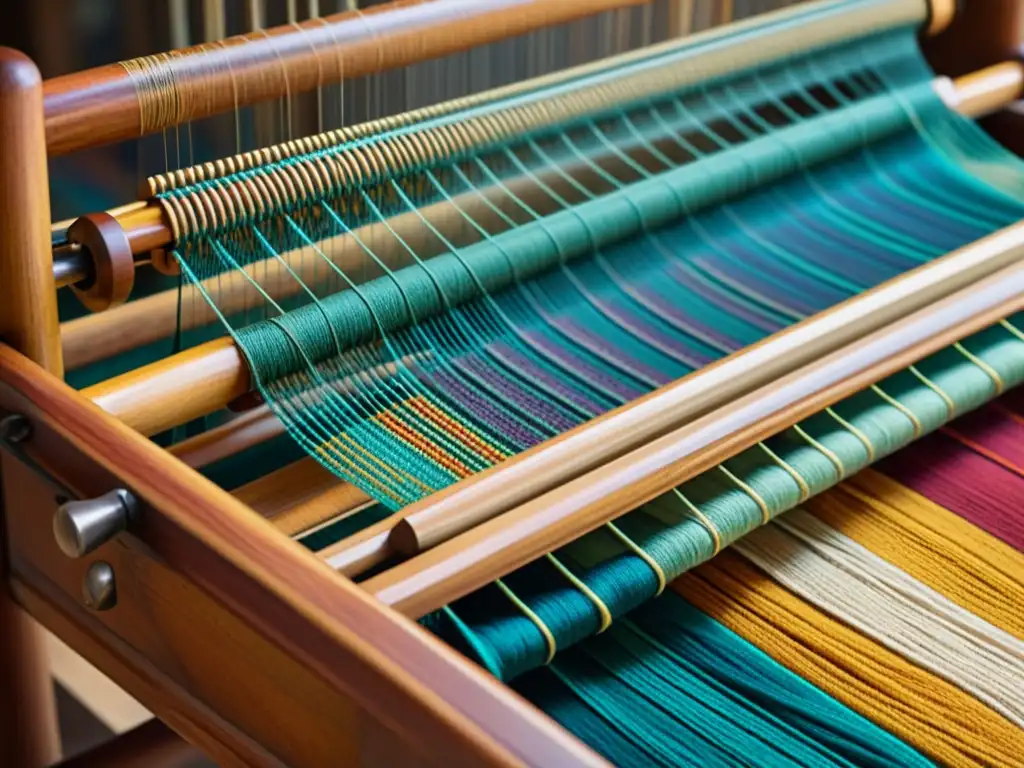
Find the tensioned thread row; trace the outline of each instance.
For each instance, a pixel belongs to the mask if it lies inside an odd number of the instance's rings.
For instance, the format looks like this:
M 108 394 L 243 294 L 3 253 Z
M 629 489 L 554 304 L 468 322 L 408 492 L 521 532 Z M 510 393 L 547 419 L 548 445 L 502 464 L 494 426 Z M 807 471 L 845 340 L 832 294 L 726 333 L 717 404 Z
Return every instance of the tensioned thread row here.
M 244 162 L 262 162 L 265 152 L 277 160 L 162 194 L 157 198 L 163 206 L 176 243 L 182 243 L 197 235 L 215 235 L 356 190 L 370 188 L 424 168 L 459 161 L 471 153 L 496 148 L 510 141 L 588 117 L 592 118 L 613 109 L 681 92 L 700 78 L 690 67 L 674 64 L 644 67 L 617 78 L 563 90 L 482 113 L 453 116 L 412 128 L 400 129 L 324 149 L 326 134 L 249 154 Z M 210 165 L 214 174 L 229 169 L 226 163 Z M 186 177 L 203 175 L 195 169 L 187 169 Z M 309 150 L 287 158 L 288 151 Z

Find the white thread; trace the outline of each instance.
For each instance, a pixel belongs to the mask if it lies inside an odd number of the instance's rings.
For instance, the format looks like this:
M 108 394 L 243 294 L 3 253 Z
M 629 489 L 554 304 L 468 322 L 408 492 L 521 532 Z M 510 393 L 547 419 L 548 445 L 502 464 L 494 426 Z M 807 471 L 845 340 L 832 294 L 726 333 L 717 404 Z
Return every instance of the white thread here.
M 753 532 L 733 545 L 737 551 L 782 585 L 810 603 L 977 698 L 1018 726 L 1024 727 L 1024 643 L 959 606 L 807 512 L 798 509 Z

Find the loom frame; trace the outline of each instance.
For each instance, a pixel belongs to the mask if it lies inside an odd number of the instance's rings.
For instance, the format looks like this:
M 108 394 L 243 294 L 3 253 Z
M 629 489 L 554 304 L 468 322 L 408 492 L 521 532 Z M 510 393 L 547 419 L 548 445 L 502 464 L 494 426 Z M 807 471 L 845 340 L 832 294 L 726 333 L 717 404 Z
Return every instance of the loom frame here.
M 9 563 L 13 595 L 33 614 L 171 726 L 224 765 L 306 765 L 376 763 L 376 748 L 397 749 L 404 759 L 434 754 L 465 764 L 602 764 L 594 756 L 505 688 L 411 622 L 383 608 L 346 579 L 332 572 L 246 507 L 13 350 L 0 346 L 0 410 L 25 416 L 33 432 L 15 457 L 4 455 L 8 539 L 14 544 Z M 141 527 L 82 560 L 67 559 L 57 548 L 50 522 L 57 505 L 55 486 L 25 465 L 26 458 L 68 489 L 88 499 L 113 486 L 127 485 L 145 503 Z M 87 611 L 78 595 L 85 569 L 99 557 L 112 564 L 122 583 L 116 608 L 100 613 Z M 211 658 L 202 637 L 223 637 L 233 645 Z M 513 729 L 523 738 L 518 747 L 509 742 Z M 277 718 L 289 712 L 285 729 Z
M 595 754 L 461 656 L 309 555 L 243 504 L 61 382 L 62 364 L 53 298 L 52 255 L 42 236 L 50 225 L 45 190 L 46 141 L 43 132 L 43 86 L 30 63 L 5 51 L 0 52 L 0 131 L 6 136 L 0 161 L 0 307 L 0 415 L 21 414 L 31 426 L 31 437 L 3 453 L 4 537 L 0 557 L 14 600 L 157 714 L 170 727 L 226 765 L 319 765 L 346 762 L 419 765 L 439 760 L 474 765 L 602 765 Z M 86 497 L 127 485 L 144 501 L 143 524 L 82 560 L 69 560 L 57 548 L 50 525 L 58 494 L 54 482 Z M 15 733 L 24 723 L 6 713 L 0 720 L 0 756 L 18 755 L 14 764 L 42 765 L 55 755 L 43 696 L 27 729 Z M 84 569 L 97 558 L 111 561 L 120 577 L 117 607 L 107 612 L 89 612 L 79 596 Z M 235 643 L 212 662 L 204 656 L 202 638 L 217 634 Z M 21 632 L 30 652 L 33 629 L 20 618 L 0 632 L 8 641 Z M 1003 37 L 1015 2 L 991 0 L 999 10 Z M 1004 60 L 1005 46 L 998 45 L 985 64 Z M 0 615 L 11 615 L 5 593 Z M 284 729 L 277 713 L 289 715 Z

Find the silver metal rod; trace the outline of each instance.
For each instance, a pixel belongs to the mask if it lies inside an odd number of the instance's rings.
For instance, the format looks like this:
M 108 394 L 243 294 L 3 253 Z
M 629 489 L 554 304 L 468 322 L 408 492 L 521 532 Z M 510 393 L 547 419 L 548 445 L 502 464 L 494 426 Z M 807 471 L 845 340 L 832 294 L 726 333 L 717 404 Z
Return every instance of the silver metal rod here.
M 89 278 L 92 268 L 92 262 L 89 252 L 75 245 L 65 245 L 54 249 L 53 254 L 53 271 L 55 283 L 58 288 L 76 283 Z

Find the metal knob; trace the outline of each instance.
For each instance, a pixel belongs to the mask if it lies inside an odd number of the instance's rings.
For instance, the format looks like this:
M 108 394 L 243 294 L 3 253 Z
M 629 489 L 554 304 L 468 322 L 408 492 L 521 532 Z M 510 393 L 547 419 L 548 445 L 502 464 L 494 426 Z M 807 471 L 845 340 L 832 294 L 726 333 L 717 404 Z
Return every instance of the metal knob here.
M 87 571 L 84 579 L 82 588 L 83 600 L 87 608 L 96 611 L 105 611 L 114 607 L 117 602 L 117 594 L 115 574 L 109 563 L 99 561 L 92 564 Z
M 69 557 L 78 558 L 92 552 L 127 529 L 136 512 L 137 502 L 127 490 L 118 489 L 94 499 L 66 502 L 59 507 L 54 517 L 53 527 L 56 540 L 61 550 Z

